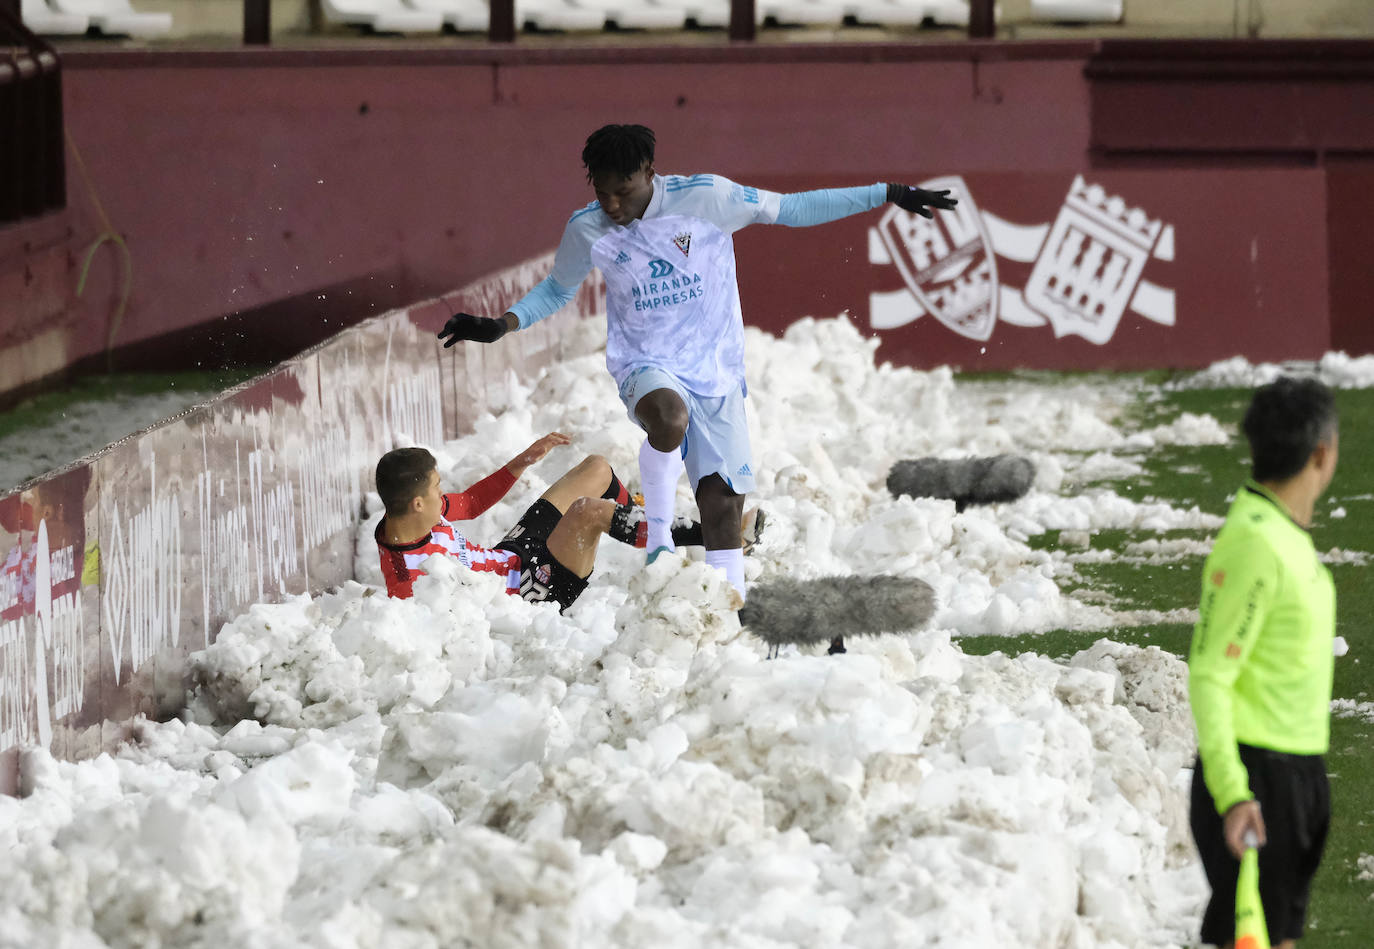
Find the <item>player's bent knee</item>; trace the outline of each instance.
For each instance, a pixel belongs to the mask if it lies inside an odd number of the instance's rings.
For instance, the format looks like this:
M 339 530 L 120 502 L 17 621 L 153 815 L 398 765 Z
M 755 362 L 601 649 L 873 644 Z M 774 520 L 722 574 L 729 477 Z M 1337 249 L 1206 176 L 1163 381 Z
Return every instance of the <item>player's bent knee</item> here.
M 600 531 L 602 521 L 607 521 L 614 506 L 612 502 L 599 498 L 584 497 L 578 498 L 572 502 L 564 516 L 570 527 L 579 531 Z
M 671 411 L 665 414 L 662 424 L 665 429 L 676 435 L 680 439 L 685 436 L 690 417 L 685 405 L 680 404 Z
M 665 444 L 680 445 L 686 434 L 687 421 L 685 417 L 679 421 L 663 422 L 655 423 L 646 421 L 646 431 L 652 441 L 658 441 Z
M 664 389 L 646 396 L 635 410 L 637 416 L 651 436 L 657 436 L 664 440 L 679 443 L 685 435 L 689 420 L 689 413 L 686 405 L 672 390 Z
M 579 474 L 589 476 L 594 475 L 603 478 L 609 478 L 612 469 L 608 460 L 604 455 L 594 454 L 585 457 L 577 466 L 576 470 Z

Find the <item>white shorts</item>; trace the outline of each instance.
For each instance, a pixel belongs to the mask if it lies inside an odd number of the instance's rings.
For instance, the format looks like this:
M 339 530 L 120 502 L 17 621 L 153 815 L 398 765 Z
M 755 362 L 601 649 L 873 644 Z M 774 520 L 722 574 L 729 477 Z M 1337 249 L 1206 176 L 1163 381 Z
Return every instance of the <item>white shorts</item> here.
M 703 397 L 690 392 L 671 374 L 655 367 L 644 367 L 632 371 L 619 388 L 619 394 L 632 420 L 640 424 L 634 412 L 638 401 L 650 392 L 665 388 L 674 391 L 681 397 L 689 412 L 689 420 L 682 447 L 682 456 L 694 494 L 702 478 L 715 474 L 720 475 L 734 493 L 743 495 L 755 491 L 743 385 L 738 389 L 721 397 Z

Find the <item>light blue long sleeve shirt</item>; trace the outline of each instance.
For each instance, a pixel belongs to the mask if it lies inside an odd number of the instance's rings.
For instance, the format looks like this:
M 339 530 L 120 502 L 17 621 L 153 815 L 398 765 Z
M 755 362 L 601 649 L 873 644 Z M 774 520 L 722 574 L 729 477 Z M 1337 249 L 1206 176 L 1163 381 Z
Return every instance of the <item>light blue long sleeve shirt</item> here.
M 655 179 L 656 191 L 644 218 L 686 212 L 712 222 L 729 234 L 751 223 L 772 223 L 793 227 L 806 227 L 827 223 L 880 207 L 886 201 L 887 185 L 880 183 L 862 186 L 780 194 L 742 186 L 720 176 L 700 175 L 691 177 L 659 176 Z M 617 234 L 626 231 L 609 220 L 594 201 L 570 217 L 552 272 L 509 309 L 517 316 L 522 330 L 552 315 L 573 299 L 581 282 L 593 267 L 592 246 L 608 236 L 614 241 Z M 609 283 L 613 274 L 605 273 Z

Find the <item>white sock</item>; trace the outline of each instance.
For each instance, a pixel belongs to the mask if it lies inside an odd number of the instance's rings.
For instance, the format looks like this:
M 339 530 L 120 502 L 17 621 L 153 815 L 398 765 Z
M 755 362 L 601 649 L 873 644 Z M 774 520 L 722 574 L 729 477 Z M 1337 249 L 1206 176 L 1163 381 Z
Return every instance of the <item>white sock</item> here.
M 747 598 L 744 576 L 744 556 L 741 547 L 732 549 L 714 550 L 709 549 L 705 550 L 705 562 L 709 565 L 724 572 L 727 578 L 738 591 L 742 598 Z
M 645 501 L 645 515 L 647 526 L 646 549 L 651 552 L 661 547 L 665 547 L 672 552 L 676 550 L 671 533 L 674 514 L 677 484 L 684 467 L 680 453 L 676 450 L 662 453 L 651 446 L 646 438 L 640 449 L 639 458 L 641 485 Z

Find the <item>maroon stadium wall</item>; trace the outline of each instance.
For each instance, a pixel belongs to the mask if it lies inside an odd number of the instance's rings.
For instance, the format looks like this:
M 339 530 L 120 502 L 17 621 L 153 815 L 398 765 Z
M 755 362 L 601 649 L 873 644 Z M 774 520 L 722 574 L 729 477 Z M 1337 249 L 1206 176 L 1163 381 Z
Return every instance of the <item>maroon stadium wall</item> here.
M 961 285 L 948 266 L 902 273 L 904 255 L 870 234 L 878 216 L 800 232 L 756 228 L 739 235 L 746 319 L 776 331 L 800 315 L 849 311 L 862 322 L 876 304 L 893 323 L 903 291 L 908 322 L 884 326 L 884 356 L 925 366 L 949 361 L 969 368 L 1194 366 L 1221 356 L 1310 356 L 1330 347 L 1369 350 L 1368 272 L 1358 254 L 1368 237 L 1367 184 L 1374 165 L 1374 43 L 1055 43 L 599 49 L 389 49 L 69 52 L 64 59 L 69 209 L 0 231 L 0 395 L 69 368 L 265 364 L 290 355 L 363 317 L 436 294 L 553 246 L 570 211 L 591 199 L 577 155 L 587 132 L 608 120 L 639 120 L 658 130 L 660 171 L 721 173 L 761 187 L 789 188 L 959 176 L 981 214 L 960 233 L 935 235 L 922 260 L 951 238 L 972 240 L 953 260 L 976 266 Z M 1104 194 L 1099 239 L 1083 244 L 1070 194 L 1078 177 Z M 1112 225 L 1114 207 L 1146 215 L 1140 234 Z M 1053 276 L 1062 303 L 1043 293 Z
M 419 443 L 436 444 L 467 430 L 486 405 L 485 388 L 513 370 L 529 373 L 562 357 L 573 317 L 532 328 L 497 347 L 442 347 L 434 335 L 453 308 L 485 307 L 534 285 L 552 261 L 546 255 L 479 281 L 463 290 L 370 319 L 209 402 L 117 443 L 69 468 L 0 499 L 0 794 L 19 787 L 20 747 L 44 746 L 61 758 L 86 758 L 118 741 L 124 723 L 138 714 L 165 716 L 184 706 L 186 657 L 212 640 L 224 622 L 254 603 L 330 588 L 354 577 L 355 533 L 376 460 L 401 432 Z M 605 290 L 589 281 L 571 308 L 584 315 L 601 311 Z

